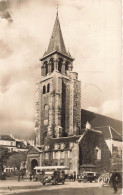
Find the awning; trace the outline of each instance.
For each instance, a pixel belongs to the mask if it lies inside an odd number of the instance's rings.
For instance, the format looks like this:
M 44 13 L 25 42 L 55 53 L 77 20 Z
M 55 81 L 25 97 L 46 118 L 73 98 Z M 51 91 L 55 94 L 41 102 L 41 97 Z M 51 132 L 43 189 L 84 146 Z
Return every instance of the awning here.
M 84 164 L 79 167 L 81 168 L 96 168 L 96 166 L 92 164 Z
M 70 169 L 66 166 L 37 166 L 33 169 L 40 170 L 65 170 Z

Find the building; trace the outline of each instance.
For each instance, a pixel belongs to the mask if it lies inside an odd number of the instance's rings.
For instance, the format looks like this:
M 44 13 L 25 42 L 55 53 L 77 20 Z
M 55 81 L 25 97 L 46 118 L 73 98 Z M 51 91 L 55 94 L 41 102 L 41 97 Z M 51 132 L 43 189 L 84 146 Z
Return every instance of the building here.
M 26 141 L 20 140 L 16 140 L 18 139 L 14 138 L 14 136 L 10 134 L 11 135 L 7 134 L 0 134 L 0 146 L 2 146 L 9 149 L 7 150 L 10 152 L 26 152 L 28 151 L 30 147 L 30 143 Z
M 16 141 L 12 135 L 0 134 L 0 146 L 2 146 L 8 148 L 9 151 L 11 152 L 15 150 L 16 148 Z
M 60 26 L 59 18 L 57 12 L 56 18 L 48 48 L 41 59 L 41 77 L 40 81 L 36 85 L 36 112 L 35 129 L 36 141 L 35 145 L 29 150 L 27 158 L 27 169 L 28 173 L 32 171 L 35 166 L 59 165 L 63 165 L 68 166 L 70 172 L 76 171 L 77 174 L 83 167 L 94 168 L 99 172 L 108 171 L 111 167 L 112 163 L 112 159 L 113 145 L 115 139 L 120 143 L 122 142 L 121 135 L 117 131 L 118 129 L 115 131 L 111 125 L 111 120 L 114 121 L 113 119 L 108 120 L 108 117 L 97 115 L 88 111 L 81 109 L 81 83 L 78 79 L 78 73 L 73 72 L 73 64 L 74 58 L 66 50 Z M 105 124 L 101 118 L 105 119 Z M 98 121 L 102 121 L 103 125 L 102 123 Z

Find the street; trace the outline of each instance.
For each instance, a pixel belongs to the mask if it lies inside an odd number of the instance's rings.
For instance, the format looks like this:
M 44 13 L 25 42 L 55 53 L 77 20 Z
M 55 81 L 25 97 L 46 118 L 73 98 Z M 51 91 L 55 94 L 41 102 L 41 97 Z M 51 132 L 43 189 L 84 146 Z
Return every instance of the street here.
M 20 182 L 14 181 L 16 182 L 5 182 L 2 184 L 0 184 L 0 195 L 8 194 L 27 195 L 69 195 L 67 194 L 74 195 L 113 195 L 114 193 L 112 188 L 108 187 L 104 187 L 100 188 L 98 185 L 98 183 L 78 183 L 77 181 L 75 182 L 66 182 L 65 185 L 51 185 L 47 184 L 46 186 L 41 185 L 41 183 L 39 182 L 30 182 L 28 181 Z M 121 192 L 121 188 L 119 188 L 117 194 L 119 195 L 123 194 Z

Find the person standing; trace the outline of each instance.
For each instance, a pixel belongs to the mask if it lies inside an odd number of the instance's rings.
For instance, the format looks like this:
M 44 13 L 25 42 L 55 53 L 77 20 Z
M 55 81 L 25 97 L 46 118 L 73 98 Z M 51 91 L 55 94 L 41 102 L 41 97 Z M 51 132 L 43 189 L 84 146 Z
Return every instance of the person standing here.
M 18 182 L 20 182 L 20 171 L 18 171 Z
M 113 172 L 110 179 L 110 182 L 112 182 L 112 185 L 114 189 L 114 193 L 117 193 L 117 186 L 119 179 L 119 174 L 115 171 L 117 170 L 113 170 Z
M 74 170 L 73 177 L 74 183 L 76 179 L 76 172 Z

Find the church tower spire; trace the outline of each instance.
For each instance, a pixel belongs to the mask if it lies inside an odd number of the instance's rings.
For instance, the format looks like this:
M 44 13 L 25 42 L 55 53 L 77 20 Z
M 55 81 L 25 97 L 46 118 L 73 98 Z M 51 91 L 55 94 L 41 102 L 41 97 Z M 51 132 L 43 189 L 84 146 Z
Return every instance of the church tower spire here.
M 66 50 L 63 38 L 61 29 L 58 15 L 58 11 L 57 10 L 56 18 L 52 33 L 49 44 L 47 51 L 47 54 L 49 54 L 55 51 L 58 51 L 63 54 L 68 55 L 66 51 Z
M 36 118 L 35 123 L 36 141 L 36 145 L 40 145 L 45 144 L 46 140 L 52 138 L 57 138 L 61 137 L 74 135 L 78 135 L 81 125 L 81 96 L 80 87 L 81 83 L 78 80 L 78 73 L 72 71 L 73 69 L 73 59 L 70 54 L 66 49 L 63 38 L 59 20 L 58 12 L 57 10 L 56 18 L 52 33 L 48 47 L 43 56 L 40 60 L 41 62 L 41 80 L 37 83 L 36 102 Z

